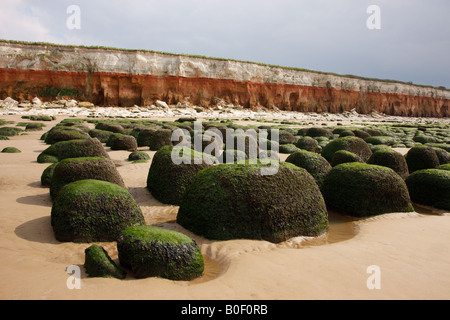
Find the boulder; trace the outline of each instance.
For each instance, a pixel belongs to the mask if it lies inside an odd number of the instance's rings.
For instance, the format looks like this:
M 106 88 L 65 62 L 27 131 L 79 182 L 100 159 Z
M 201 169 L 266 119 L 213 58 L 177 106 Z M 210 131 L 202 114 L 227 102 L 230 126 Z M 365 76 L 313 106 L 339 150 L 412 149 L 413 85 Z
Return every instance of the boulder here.
M 110 257 L 104 248 L 98 245 L 93 245 L 85 249 L 85 261 L 84 266 L 85 270 L 89 277 L 98 277 L 107 278 L 111 277 L 119 279 L 124 279 L 126 276 L 126 272 L 118 267 L 114 261 Z
M 117 241 L 120 232 L 130 226 L 146 224 L 141 210 L 128 190 L 116 184 L 104 181 L 96 180 L 80 180 L 65 185 L 59 192 L 53 203 L 51 214 L 51 223 L 56 239 L 62 242 L 106 242 Z
M 204 261 L 200 249 L 194 240 L 183 234 L 178 232 L 161 228 L 149 226 L 133 226 L 125 229 L 121 233 L 117 243 L 120 264 L 126 268 L 130 268 L 136 278 L 159 277 L 174 280 L 188 281 L 200 277 L 204 271 Z
M 317 236 L 328 230 L 328 217 L 324 201 L 314 178 L 305 170 L 289 163 L 280 163 L 276 174 L 268 175 L 262 175 L 262 169 L 268 165 L 262 162 L 257 164 L 221 164 L 204 169 L 198 173 L 187 188 L 182 200 L 176 221 L 186 229 L 212 240 L 249 239 L 265 240 L 276 243 L 298 236 Z
M 365 217 L 395 212 L 409 212 L 413 211 L 405 181 L 390 168 L 362 163 L 355 162 L 351 163 L 345 163 L 334 167 L 325 178 L 321 187 L 322 193 L 328 208 L 342 214 L 357 217 Z
M 412 201 L 419 204 L 426 205 L 445 210 L 450 210 L 450 171 L 438 169 L 424 169 L 422 170 L 418 170 L 409 175 L 406 182 Z

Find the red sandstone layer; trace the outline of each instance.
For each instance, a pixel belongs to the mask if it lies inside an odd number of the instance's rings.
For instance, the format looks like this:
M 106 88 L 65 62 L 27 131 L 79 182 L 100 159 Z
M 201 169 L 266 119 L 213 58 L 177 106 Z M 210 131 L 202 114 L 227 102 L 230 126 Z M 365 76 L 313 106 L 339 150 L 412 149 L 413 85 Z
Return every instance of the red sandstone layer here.
M 116 106 L 127 107 L 135 105 L 146 106 L 160 99 L 172 105 L 187 100 L 196 105 L 209 106 L 216 103 L 219 98 L 227 102 L 246 107 L 263 106 L 275 106 L 283 110 L 305 112 L 325 112 L 336 113 L 355 108 L 358 113 L 366 114 L 375 111 L 389 115 L 423 117 L 449 117 L 449 99 L 391 93 L 367 92 L 330 88 L 287 84 L 244 82 L 236 80 L 169 76 L 135 75 L 122 73 L 41 71 L 35 70 L 0 69 L 0 98 L 12 97 L 16 99 L 30 100 L 37 96 L 43 100 L 50 89 L 65 89 L 78 94 L 75 98 L 90 101 L 99 106 Z

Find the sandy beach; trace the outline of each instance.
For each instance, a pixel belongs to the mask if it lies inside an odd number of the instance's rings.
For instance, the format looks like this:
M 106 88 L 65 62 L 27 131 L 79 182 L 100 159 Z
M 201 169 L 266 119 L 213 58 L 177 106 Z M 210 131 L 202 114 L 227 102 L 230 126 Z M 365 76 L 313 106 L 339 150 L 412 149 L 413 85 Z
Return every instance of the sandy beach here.
M 429 214 L 425 208 L 413 213 L 394 213 L 366 219 L 356 220 L 330 213 L 331 228 L 328 234 L 318 239 L 295 238 L 280 244 L 250 240 L 210 241 L 191 233 L 175 223 L 178 207 L 161 204 L 146 190 L 146 179 L 151 162 L 134 164 L 127 161 L 129 152 L 107 150 L 124 180 L 125 184 L 141 208 L 147 224 L 179 231 L 192 237 L 200 247 L 205 260 L 205 272 L 203 277 L 192 281 L 172 281 L 158 278 L 136 279 L 129 275 L 123 280 L 87 277 L 83 269 L 85 249 L 92 244 L 60 243 L 55 239 L 50 222 L 51 202 L 48 188 L 41 187 L 40 176 L 48 164 L 37 164 L 36 157 L 49 146 L 39 139 L 44 131 L 32 131 L 25 135 L 13 137 L 8 141 L 0 141 L 0 150 L 11 145 L 23 151 L 17 154 L 0 154 L 0 274 L 0 299 L 29 300 L 126 299 L 198 300 L 249 300 L 362 299 L 450 299 L 450 214 L 439 210 Z M 81 289 L 68 289 L 67 282 L 70 276 L 65 270 L 72 265 L 81 267 Z M 380 288 L 370 289 L 367 284 L 371 275 L 370 266 L 378 266 Z M 115 243 L 100 243 L 114 260 L 119 261 Z M 22 121 L 19 115 L 3 115 L 2 120 Z M 66 117 L 61 116 L 47 124 L 45 131 Z M 155 153 L 143 148 L 152 158 Z

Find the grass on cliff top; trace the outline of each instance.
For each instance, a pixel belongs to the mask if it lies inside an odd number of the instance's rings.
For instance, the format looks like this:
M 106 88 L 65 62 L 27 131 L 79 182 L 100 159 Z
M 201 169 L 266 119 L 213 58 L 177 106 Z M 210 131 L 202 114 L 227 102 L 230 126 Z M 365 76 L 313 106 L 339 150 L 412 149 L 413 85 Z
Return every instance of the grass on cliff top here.
M 231 61 L 254 64 L 263 66 L 293 70 L 309 72 L 326 75 L 331 75 L 341 77 L 372 81 L 405 84 L 419 87 L 430 88 L 441 90 L 450 91 L 450 90 L 442 86 L 438 87 L 429 85 L 415 84 L 411 82 L 407 82 L 396 80 L 371 78 L 353 75 L 343 75 L 330 72 L 326 72 L 301 68 L 282 66 L 257 62 L 233 59 L 222 58 L 191 54 L 171 53 L 151 50 L 143 49 L 131 49 L 100 46 L 71 45 L 66 45 L 44 42 L 32 42 L 12 40 L 0 39 L 0 43 L 22 44 L 27 45 L 40 45 L 73 48 L 101 49 L 108 50 L 115 50 L 133 52 L 147 52 L 167 55 L 182 56 L 197 58 L 209 59 L 223 61 Z

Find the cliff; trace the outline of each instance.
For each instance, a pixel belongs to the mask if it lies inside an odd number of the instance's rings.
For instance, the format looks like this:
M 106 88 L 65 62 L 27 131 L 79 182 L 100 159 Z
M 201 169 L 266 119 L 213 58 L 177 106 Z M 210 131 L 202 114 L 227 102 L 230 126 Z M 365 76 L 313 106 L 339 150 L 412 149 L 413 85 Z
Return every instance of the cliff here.
M 355 108 L 357 112 L 363 114 L 375 111 L 391 115 L 429 117 L 449 117 L 450 91 L 398 82 L 366 79 L 303 70 L 230 60 L 160 53 L 148 51 L 62 46 L 46 44 L 34 44 L 0 41 L 0 99 L 11 97 L 18 100 L 30 100 L 37 96 L 43 100 L 64 96 L 90 101 L 99 106 L 143 106 L 152 104 L 157 100 L 163 100 L 170 104 L 188 101 L 199 106 L 209 106 L 221 101 L 246 107 L 263 106 L 270 107 L 275 106 L 282 110 L 306 112 L 325 112 L 336 113 Z

